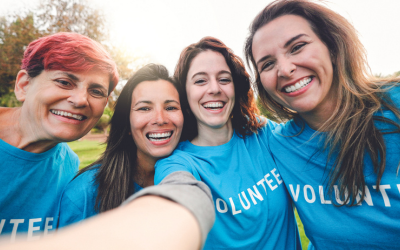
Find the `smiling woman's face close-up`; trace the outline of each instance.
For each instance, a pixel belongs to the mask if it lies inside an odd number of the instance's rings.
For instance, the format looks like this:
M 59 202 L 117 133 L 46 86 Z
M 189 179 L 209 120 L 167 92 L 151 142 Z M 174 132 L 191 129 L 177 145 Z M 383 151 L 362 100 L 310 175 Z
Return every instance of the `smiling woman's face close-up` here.
M 183 126 L 183 115 L 181 109 L 178 92 L 172 83 L 165 80 L 158 80 L 156 81 L 145 81 L 138 84 L 132 94 L 131 112 L 130 117 L 131 133 L 134 141 L 137 147 L 137 152 L 138 158 L 143 157 L 150 157 L 156 159 L 164 157 L 172 153 L 179 141 Z
M 235 96 L 234 85 L 231 72 L 223 56 L 218 52 L 207 50 L 199 54 L 193 59 L 187 75 L 186 84 L 186 89 L 188 101 L 191 110 L 196 118 L 199 125 L 214 128 L 220 128 L 227 124 L 230 118 L 235 102 Z
M 283 106 L 298 112 L 299 114 L 306 113 L 318 113 L 328 109 L 325 107 L 332 105 L 332 88 L 333 70 L 331 56 L 328 48 L 313 31 L 307 20 L 299 16 L 293 15 L 284 15 L 273 20 L 262 27 L 255 33 L 253 43 L 253 55 L 262 85 L 272 98 Z
M 20 101 L 23 101 L 26 108 L 24 115 L 29 118 L 30 123 L 25 125 L 29 127 L 31 132 L 36 134 L 41 138 L 45 138 L 56 141 L 70 141 L 75 140 L 85 135 L 96 123 L 101 116 L 108 100 L 109 80 L 108 74 L 98 70 L 93 70 L 86 72 L 69 72 L 58 70 L 43 70 L 37 77 L 30 78 L 24 70 L 20 72 L 17 79 L 17 84 L 19 87 L 16 93 Z

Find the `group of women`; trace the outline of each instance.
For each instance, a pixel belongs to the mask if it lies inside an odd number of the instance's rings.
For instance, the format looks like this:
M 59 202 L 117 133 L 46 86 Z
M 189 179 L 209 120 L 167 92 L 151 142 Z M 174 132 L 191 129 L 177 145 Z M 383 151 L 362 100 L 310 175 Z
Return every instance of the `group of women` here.
M 309 249 L 398 249 L 397 237 L 400 233 L 399 217 L 396 209 L 400 204 L 400 183 L 397 179 L 400 159 L 400 98 L 399 79 L 374 79 L 367 70 L 366 54 L 353 26 L 343 17 L 320 4 L 307 0 L 277 0 L 268 5 L 253 21 L 245 47 L 246 60 L 254 68 L 256 91 L 262 104 L 280 124 L 259 116 L 249 76 L 241 59 L 218 39 L 208 36 L 182 50 L 172 79 L 164 67 L 159 65 L 148 65 L 139 70 L 126 84 L 116 104 L 106 150 L 99 160 L 81 171 L 66 188 L 62 197 L 58 226 L 62 227 L 116 207 L 138 190 L 161 182 L 172 175 L 185 179 L 189 176 L 205 183 L 211 189 L 216 216 L 216 221 L 204 244 L 204 249 L 301 249 L 293 205 L 297 209 L 310 242 Z

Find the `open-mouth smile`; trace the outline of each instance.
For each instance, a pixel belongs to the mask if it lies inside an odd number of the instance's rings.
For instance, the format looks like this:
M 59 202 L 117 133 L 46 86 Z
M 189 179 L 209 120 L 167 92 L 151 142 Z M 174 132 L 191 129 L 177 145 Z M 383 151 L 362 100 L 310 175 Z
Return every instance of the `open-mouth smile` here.
M 146 134 L 146 137 L 152 142 L 163 142 L 169 140 L 172 136 L 174 132 L 172 131 L 168 131 L 166 132 L 158 133 L 150 132 Z
M 303 79 L 289 86 L 287 86 L 283 87 L 281 91 L 285 93 L 291 93 L 296 92 L 304 88 L 311 82 L 314 77 L 312 76 L 304 78 Z
M 222 109 L 225 105 L 226 103 L 221 101 L 217 101 L 215 102 L 207 102 L 201 105 L 206 109 L 211 110 L 218 110 Z
M 50 110 L 51 113 L 57 116 L 59 116 L 70 119 L 81 121 L 87 119 L 87 117 L 83 115 L 75 114 L 66 111 L 56 110 L 52 110 L 54 109 Z

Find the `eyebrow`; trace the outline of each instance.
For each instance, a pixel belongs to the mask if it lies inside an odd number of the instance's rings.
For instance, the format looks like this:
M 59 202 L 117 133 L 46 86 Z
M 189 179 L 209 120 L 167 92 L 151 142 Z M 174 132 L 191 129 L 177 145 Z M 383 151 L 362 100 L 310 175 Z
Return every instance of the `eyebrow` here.
M 178 101 L 174 100 L 167 100 L 163 103 L 167 104 L 170 103 L 175 103 L 180 104 Z
M 152 104 L 153 102 L 145 100 L 141 101 L 137 101 L 139 102 L 135 103 L 134 107 L 138 105 L 143 103 L 146 104 Z M 171 103 L 175 103 L 180 104 L 178 101 L 174 100 L 167 100 L 163 103 L 166 104 Z
M 65 72 L 61 72 L 61 74 L 69 78 L 74 81 L 78 82 L 80 81 L 79 77 L 78 77 L 75 75 L 71 73 Z M 103 85 L 96 83 L 93 83 L 89 84 L 91 88 L 100 88 L 106 91 L 108 91 Z
M 303 36 L 308 36 L 305 34 L 300 34 L 298 35 L 297 35 L 288 40 L 284 45 L 284 48 L 286 48 L 292 43 L 299 38 Z M 258 60 L 259 61 L 255 64 L 257 65 L 271 57 L 271 55 L 267 55 Z
M 138 101 L 137 104 L 136 102 L 134 106 L 136 106 L 142 103 L 147 104 L 152 104 L 152 102 L 150 101 Z
M 284 46 L 284 48 L 288 47 L 292 42 L 303 36 L 306 36 L 306 34 L 300 34 L 298 35 L 297 35 L 293 37 L 286 42 Z
M 199 72 L 195 74 L 191 77 L 192 80 L 195 76 L 200 75 L 207 75 L 207 73 L 205 72 Z M 227 73 L 231 75 L 231 72 L 224 70 L 222 70 L 217 73 L 218 74 Z
M 73 74 L 66 72 L 62 72 L 61 74 L 66 76 L 71 79 L 75 81 L 79 81 L 79 78 Z

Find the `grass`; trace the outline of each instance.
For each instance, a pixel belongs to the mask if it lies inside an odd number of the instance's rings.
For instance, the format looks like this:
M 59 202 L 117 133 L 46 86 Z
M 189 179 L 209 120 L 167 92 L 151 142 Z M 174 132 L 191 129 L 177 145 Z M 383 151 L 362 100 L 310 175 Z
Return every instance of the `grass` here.
M 80 160 L 80 164 L 79 168 L 84 167 L 94 162 L 102 154 L 105 149 L 106 145 L 95 141 L 76 141 L 70 142 L 68 144 L 74 152 L 78 155 Z M 307 249 L 309 241 L 304 232 L 304 228 L 302 223 L 298 215 L 297 210 L 295 213 L 299 229 L 300 236 L 303 250 Z
M 304 227 L 300 219 L 296 208 L 295 213 L 295 214 L 298 226 L 301 242 L 302 248 L 303 250 L 307 250 L 309 242 L 309 240 L 305 234 L 304 229 Z
M 82 168 L 89 165 L 99 158 L 99 157 L 104 151 L 106 147 L 106 145 L 95 141 L 72 141 L 74 142 L 69 142 L 68 144 L 71 148 L 78 156 L 80 160 L 80 163 L 79 168 Z

